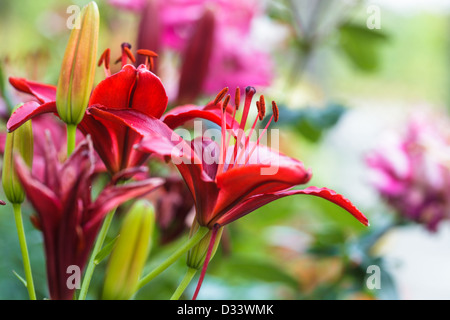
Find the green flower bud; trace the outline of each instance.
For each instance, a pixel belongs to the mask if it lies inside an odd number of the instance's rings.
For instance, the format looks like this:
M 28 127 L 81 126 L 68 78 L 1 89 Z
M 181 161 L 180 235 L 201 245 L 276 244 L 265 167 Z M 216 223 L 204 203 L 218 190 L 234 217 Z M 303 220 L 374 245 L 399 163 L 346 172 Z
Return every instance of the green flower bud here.
M 106 276 L 103 291 L 103 299 L 110 300 L 126 300 L 131 298 L 137 289 L 140 275 L 148 257 L 151 246 L 151 239 L 153 232 L 155 220 L 155 215 L 153 206 L 148 202 L 144 200 L 137 200 L 129 211 L 122 224 L 119 237 L 111 254 L 106 272 Z
M 188 252 L 187 259 L 187 266 L 198 270 L 201 269 L 205 261 L 212 234 L 212 230 L 210 230 L 197 245 L 196 245 Z M 221 237 L 223 230 L 222 226 L 217 232 L 217 233 L 210 259 L 212 259 L 217 249 L 220 242 Z M 189 237 L 193 236 L 197 232 L 199 225 L 197 221 L 195 220 L 192 225 L 190 231 Z
M 75 25 L 80 27 L 73 27 L 65 53 L 58 82 L 56 96 L 56 103 L 58 114 L 65 123 L 75 125 L 79 123 L 83 118 L 90 97 L 95 75 L 99 29 L 99 12 L 96 2 L 91 2 L 81 10 Z
M 19 204 L 23 202 L 25 198 L 24 192 L 15 170 L 14 159 L 15 154 L 20 155 L 26 164 L 30 167 L 32 166 L 33 156 L 33 137 L 31 120 L 29 120 L 13 132 L 7 133 L 4 153 L 2 175 L 2 182 L 4 191 L 7 198 L 12 204 Z

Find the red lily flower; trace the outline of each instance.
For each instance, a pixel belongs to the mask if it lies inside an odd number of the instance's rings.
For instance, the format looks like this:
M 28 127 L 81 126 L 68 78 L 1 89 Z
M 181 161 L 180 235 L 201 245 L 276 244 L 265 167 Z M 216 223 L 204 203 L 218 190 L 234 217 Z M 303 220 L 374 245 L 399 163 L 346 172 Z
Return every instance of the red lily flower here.
M 334 203 L 346 210 L 364 225 L 368 226 L 368 220 L 348 199 L 327 188 L 309 187 L 303 190 L 293 190 L 294 186 L 307 183 L 312 176 L 310 170 L 306 170 L 301 162 L 259 144 L 260 139 L 255 143 L 250 143 L 250 138 L 255 128 L 258 118 L 263 119 L 265 111 L 265 104 L 263 96 L 257 103 L 259 112 L 248 135 L 243 132 L 247 120 L 252 99 L 255 92 L 255 88 L 247 87 L 243 115 L 239 128 L 234 127 L 227 136 L 225 121 L 226 110 L 230 98 L 228 94 L 223 104 L 222 137 L 220 146 L 214 141 L 202 137 L 195 139 L 189 144 L 159 120 L 132 111 L 114 110 L 102 111 L 104 116 L 120 123 L 124 123 L 146 137 L 138 144 L 137 149 L 146 152 L 159 154 L 166 157 L 172 157 L 192 194 L 195 205 L 197 222 L 202 226 L 206 226 L 213 230 L 211 240 L 201 277 L 194 298 L 197 294 L 206 269 L 218 229 L 270 202 L 288 196 L 300 194 L 318 196 Z M 272 120 L 278 121 L 278 107 L 272 102 L 273 114 L 264 130 L 266 131 Z M 229 146 L 230 137 L 236 138 L 236 145 Z M 270 174 L 262 174 L 266 169 L 277 168 Z M 221 100 L 227 92 L 221 92 L 215 102 Z M 208 162 L 204 157 L 205 153 L 211 157 Z M 236 99 L 236 110 L 239 105 L 239 99 Z
M 140 112 L 149 117 L 160 118 L 166 110 L 168 99 L 164 88 L 159 78 L 148 69 L 153 63 L 143 64 L 136 68 L 130 64 L 126 64 L 127 58 L 135 60 L 127 45 L 122 45 L 123 53 L 121 58 L 123 66 L 121 70 L 115 74 L 108 76 L 95 87 L 91 95 L 85 115 L 78 127 L 85 135 L 90 135 L 95 149 L 112 175 L 125 169 L 142 165 L 148 157 L 147 153 L 134 149 L 133 145 L 137 143 L 142 139 L 142 135 L 125 125 L 105 119 L 98 110 L 132 110 Z M 7 124 L 8 131 L 13 131 L 26 121 L 42 113 L 57 112 L 55 100 L 57 89 L 53 86 L 40 84 L 20 78 L 10 78 L 10 83 L 18 90 L 32 95 L 38 100 L 26 103 L 15 111 L 11 116 Z M 180 125 L 193 118 L 201 117 L 221 124 L 221 112 L 219 107 L 210 105 L 201 108 L 190 106 L 184 106 L 174 109 L 165 115 L 169 124 L 173 128 Z M 108 50 L 99 61 L 105 64 L 105 74 L 110 75 Z M 228 115 L 227 120 L 228 127 L 232 126 L 232 118 Z M 154 57 L 150 56 L 150 60 Z
M 230 130 L 230 136 L 226 136 L 225 123 L 222 128 L 222 142 L 220 147 L 215 141 L 204 138 L 194 139 L 190 145 L 174 132 L 164 123 L 154 118 L 145 116 L 136 112 L 121 110 L 99 110 L 103 116 L 119 123 L 123 123 L 145 136 L 136 148 L 142 151 L 179 159 L 176 164 L 191 192 L 195 201 L 198 224 L 211 228 L 216 225 L 223 226 L 237 219 L 263 205 L 279 198 L 295 194 L 306 194 L 318 196 L 328 200 L 342 207 L 358 219 L 363 225 L 368 225 L 368 220 L 349 200 L 329 189 L 310 187 L 304 190 L 288 190 L 297 185 L 307 183 L 312 176 L 310 170 L 306 170 L 301 162 L 262 145 L 250 142 L 250 137 L 254 130 L 258 117 L 262 118 L 262 110 L 254 122 L 250 135 L 245 135 L 242 130 Z M 243 116 L 239 128 L 244 128 L 255 89 L 249 86 L 247 89 Z M 277 120 L 277 109 L 274 103 L 274 113 L 266 126 L 265 131 L 273 119 Z M 277 168 L 275 174 L 260 174 L 271 167 Z M 231 136 L 242 142 L 228 147 Z M 203 158 L 206 153 L 213 158 L 206 163 Z M 223 108 L 228 107 L 228 103 L 224 102 Z
M 89 138 L 80 143 L 75 151 L 67 161 L 61 164 L 57 158 L 57 153 L 49 138 L 47 145 L 46 160 L 47 166 L 43 180 L 36 179 L 32 174 L 21 158 L 16 158 L 17 173 L 29 200 L 37 212 L 34 222 L 43 232 L 47 267 L 47 272 L 49 291 L 51 299 L 72 299 L 74 289 L 69 289 L 66 282 L 68 277 L 67 271 L 69 266 L 78 266 L 82 272 L 96 236 L 106 213 L 126 201 L 143 195 L 151 191 L 163 183 L 162 179 L 154 178 L 119 186 L 107 186 L 93 202 L 91 198 L 91 188 L 94 172 L 94 164 L 92 143 Z

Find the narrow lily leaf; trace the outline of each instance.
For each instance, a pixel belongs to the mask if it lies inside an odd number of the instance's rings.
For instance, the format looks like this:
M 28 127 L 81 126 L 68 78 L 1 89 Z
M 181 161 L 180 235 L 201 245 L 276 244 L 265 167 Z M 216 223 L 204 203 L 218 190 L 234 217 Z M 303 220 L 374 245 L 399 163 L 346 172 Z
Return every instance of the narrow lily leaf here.
M 13 274 L 22 282 L 25 287 L 27 287 L 27 283 L 25 279 L 22 277 L 16 272 L 14 271 L 16 270 L 12 270 Z
M 97 265 L 103 260 L 111 253 L 114 248 L 118 238 L 120 237 L 120 234 L 113 239 L 104 246 L 98 253 L 95 257 L 94 262 Z

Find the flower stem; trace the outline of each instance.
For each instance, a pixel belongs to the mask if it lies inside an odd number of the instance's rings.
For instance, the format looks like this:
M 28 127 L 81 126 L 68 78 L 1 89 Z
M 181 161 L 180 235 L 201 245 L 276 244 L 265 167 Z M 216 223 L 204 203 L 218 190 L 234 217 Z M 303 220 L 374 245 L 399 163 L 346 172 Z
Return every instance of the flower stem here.
M 26 282 L 26 286 L 31 300 L 36 300 L 36 296 L 34 286 L 30 262 L 25 235 L 22 217 L 21 208 L 21 203 L 13 203 L 13 207 L 15 219 L 19 240 L 23 260 Z
M 67 156 L 69 157 L 72 153 L 75 148 L 76 142 L 76 133 L 77 125 L 69 124 L 67 124 Z
M 189 239 L 170 256 L 161 264 L 148 274 L 141 279 L 138 285 L 138 289 L 142 288 L 145 285 L 166 269 L 181 257 L 185 253 L 197 244 L 210 230 L 206 227 L 199 227 L 196 233 Z
M 87 265 L 86 269 L 78 300 L 85 300 L 86 298 L 88 289 L 96 266 L 95 259 L 102 247 L 108 231 L 113 219 L 115 213 L 115 209 L 107 214 L 104 221 L 99 233 L 93 249 L 91 254 L 90 259 Z
M 175 291 L 170 299 L 171 300 L 178 300 L 185 290 L 195 275 L 197 271 L 197 269 L 193 268 L 188 268 L 188 269 L 183 279 Z

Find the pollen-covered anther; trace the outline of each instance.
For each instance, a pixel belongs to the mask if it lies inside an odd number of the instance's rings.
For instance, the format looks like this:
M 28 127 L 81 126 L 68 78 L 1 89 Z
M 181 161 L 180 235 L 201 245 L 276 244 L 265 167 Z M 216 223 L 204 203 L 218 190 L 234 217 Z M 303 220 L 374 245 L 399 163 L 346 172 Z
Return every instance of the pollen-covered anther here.
M 226 95 L 226 96 L 224 100 L 222 108 L 225 113 L 228 106 L 229 102 L 231 98 L 230 94 Z
M 135 63 L 136 60 L 133 54 L 129 48 L 128 47 L 124 47 L 124 49 L 123 49 L 127 55 L 129 59 L 130 59 L 132 63 Z
M 263 120 L 263 119 L 265 115 L 266 109 L 265 104 L 265 100 L 263 95 L 261 95 L 259 101 L 257 101 L 257 105 L 259 105 L 258 112 L 259 120 Z
M 103 63 L 106 70 L 110 68 L 110 50 L 108 47 L 102 54 L 98 62 L 98 64 L 99 68 Z
M 238 110 L 240 106 L 240 89 L 241 88 L 237 87 L 235 93 L 235 109 Z
M 158 57 L 158 54 L 151 50 L 145 49 L 138 49 L 137 52 L 137 54 L 143 55 L 149 57 Z
M 214 101 L 213 100 L 213 105 L 217 105 L 225 96 L 228 92 L 228 87 L 226 87 L 220 91 L 217 95 Z
M 135 63 L 136 60 L 132 52 L 131 51 L 131 45 L 128 43 L 125 42 L 121 44 L 122 51 L 122 55 L 114 62 L 116 63 L 120 62 L 122 63 L 122 67 L 126 64 L 127 60 L 127 57 L 133 63 Z
M 274 121 L 277 122 L 279 118 L 279 110 L 277 105 L 275 101 L 272 101 L 272 109 Z
M 158 54 L 151 50 L 145 49 L 138 49 L 137 52 L 137 54 L 145 56 L 145 63 L 146 67 L 150 70 L 153 70 L 154 68 L 154 58 L 158 57 Z

